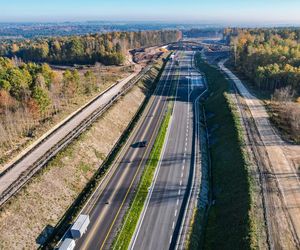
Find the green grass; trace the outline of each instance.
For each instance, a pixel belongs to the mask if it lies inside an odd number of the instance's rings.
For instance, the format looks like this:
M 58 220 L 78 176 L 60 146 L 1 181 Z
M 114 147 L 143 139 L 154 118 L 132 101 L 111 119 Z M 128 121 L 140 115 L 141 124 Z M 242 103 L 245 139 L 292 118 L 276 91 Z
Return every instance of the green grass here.
M 255 224 L 251 214 L 252 204 L 252 182 L 248 171 L 247 154 L 242 133 L 243 133 L 237 112 L 229 100 L 228 95 L 231 91 L 230 84 L 218 70 L 203 62 L 199 55 L 196 59 L 197 66 L 206 74 L 210 94 L 204 105 L 207 113 L 207 122 L 210 135 L 211 179 L 212 195 L 213 203 L 208 212 L 208 215 L 204 221 L 203 216 L 203 211 L 198 211 L 196 215 L 191 239 L 190 249 L 226 249 L 230 250 L 239 249 L 252 249 L 256 248 L 256 237 Z M 205 223 L 204 233 L 198 223 Z
M 156 168 L 158 164 L 164 143 L 171 115 L 171 109 L 169 109 L 167 114 L 165 117 L 161 126 L 148 160 L 136 193 L 133 201 L 130 207 L 130 209 L 125 217 L 123 225 L 121 231 L 119 232 L 113 245 L 113 249 L 128 249 L 131 239 L 133 235 L 141 213 L 143 209 L 144 203 L 148 194 L 148 190 L 151 185 Z

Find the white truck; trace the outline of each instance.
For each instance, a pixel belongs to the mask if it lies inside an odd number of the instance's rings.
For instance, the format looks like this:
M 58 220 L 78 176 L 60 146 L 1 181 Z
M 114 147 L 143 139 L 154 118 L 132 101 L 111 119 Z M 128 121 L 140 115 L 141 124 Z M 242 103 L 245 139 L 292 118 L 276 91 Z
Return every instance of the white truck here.
M 66 238 L 63 242 L 59 248 L 59 250 L 73 250 L 75 247 L 75 241 L 74 239 Z
M 74 239 L 78 239 L 81 238 L 84 233 L 85 233 L 90 222 L 89 217 L 88 215 L 81 214 L 74 223 L 72 227 L 71 228 L 71 234 Z

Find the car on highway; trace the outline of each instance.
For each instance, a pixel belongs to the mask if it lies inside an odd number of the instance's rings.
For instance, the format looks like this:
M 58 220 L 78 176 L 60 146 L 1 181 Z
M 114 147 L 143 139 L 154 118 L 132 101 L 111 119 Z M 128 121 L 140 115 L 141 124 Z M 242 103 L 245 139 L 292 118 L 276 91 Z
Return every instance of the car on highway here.
M 131 147 L 136 148 L 142 148 L 147 146 L 147 141 L 141 141 L 137 142 L 131 145 Z

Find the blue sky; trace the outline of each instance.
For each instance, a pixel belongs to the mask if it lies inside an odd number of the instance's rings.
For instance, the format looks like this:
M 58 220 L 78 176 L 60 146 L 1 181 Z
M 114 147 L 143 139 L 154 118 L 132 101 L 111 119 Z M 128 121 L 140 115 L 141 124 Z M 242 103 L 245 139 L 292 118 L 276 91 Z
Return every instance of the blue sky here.
M 128 20 L 132 21 L 151 20 L 167 21 L 190 22 L 198 22 L 221 23 L 232 24 L 241 22 L 246 23 L 279 23 L 300 24 L 300 0 L 0 0 L 0 22 L 10 21 L 73 21 L 96 20 Z

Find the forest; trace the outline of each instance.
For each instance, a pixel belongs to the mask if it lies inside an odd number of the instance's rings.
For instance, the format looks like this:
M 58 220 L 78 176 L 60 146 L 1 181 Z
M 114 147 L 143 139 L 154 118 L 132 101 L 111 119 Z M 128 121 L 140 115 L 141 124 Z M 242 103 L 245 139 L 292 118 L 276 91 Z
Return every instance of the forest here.
M 120 65 L 124 63 L 126 54 L 126 51 L 136 48 L 158 45 L 176 41 L 181 37 L 181 32 L 173 30 L 162 30 L 160 31 L 119 32 L 114 32 L 99 34 L 94 34 L 79 36 L 41 38 L 21 40 L 9 40 L 3 41 L 0 45 L 0 56 L 12 58 L 14 57 L 21 58 L 23 61 L 28 62 L 46 63 L 63 65 L 80 64 L 92 64 L 99 62 L 105 65 Z
M 232 46 L 234 62 L 237 69 L 253 81 L 259 89 L 273 92 L 277 89 L 289 86 L 291 87 L 293 91 L 300 93 L 300 29 L 292 28 L 275 28 L 273 29 L 225 29 L 224 34 L 227 41 Z

